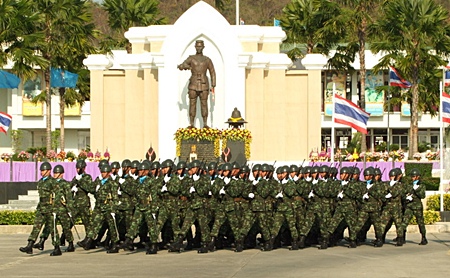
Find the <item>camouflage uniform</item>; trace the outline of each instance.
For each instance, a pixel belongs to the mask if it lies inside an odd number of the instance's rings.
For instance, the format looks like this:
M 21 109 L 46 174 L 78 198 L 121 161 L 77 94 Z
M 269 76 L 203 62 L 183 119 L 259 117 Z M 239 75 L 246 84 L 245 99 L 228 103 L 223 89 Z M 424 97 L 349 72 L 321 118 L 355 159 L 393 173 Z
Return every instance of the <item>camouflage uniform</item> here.
M 73 194 L 74 207 L 72 212 L 72 216 L 74 220 L 80 217 L 85 229 L 87 235 L 91 228 L 91 221 L 92 223 L 91 214 L 91 207 L 90 198 L 87 193 L 93 193 L 94 189 L 92 185 L 92 177 L 88 174 L 84 173 L 73 178 L 71 182 L 72 187 L 71 190 Z
M 119 183 L 118 191 L 117 222 L 119 232 L 119 236 L 121 240 L 125 240 L 126 234 L 130 229 L 133 219 L 133 215 L 135 207 L 136 197 L 132 195 L 136 189 L 138 181 L 133 178 L 129 175 L 125 175 L 121 178 L 115 180 Z
M 160 182 L 159 187 L 158 194 L 161 204 L 159 209 L 158 220 L 158 232 L 162 230 L 167 221 L 169 221 L 170 226 L 172 229 L 174 234 L 178 235 L 180 234 L 179 219 L 179 205 L 180 187 L 180 183 L 177 181 L 178 177 L 174 175 L 170 176 L 166 176 L 162 179 L 158 179 L 154 180 Z
M 412 217 L 415 216 L 417 221 L 422 238 L 420 245 L 425 245 L 428 243 L 426 237 L 426 230 L 424 222 L 423 209 L 423 205 L 421 199 L 424 199 L 426 195 L 426 190 L 425 185 L 422 185 L 419 179 L 405 185 L 405 194 L 406 192 L 405 201 L 405 209 L 403 217 L 403 231 L 406 232 L 407 228 Z M 415 168 L 411 171 L 414 172 Z M 403 240 L 404 243 L 404 237 Z

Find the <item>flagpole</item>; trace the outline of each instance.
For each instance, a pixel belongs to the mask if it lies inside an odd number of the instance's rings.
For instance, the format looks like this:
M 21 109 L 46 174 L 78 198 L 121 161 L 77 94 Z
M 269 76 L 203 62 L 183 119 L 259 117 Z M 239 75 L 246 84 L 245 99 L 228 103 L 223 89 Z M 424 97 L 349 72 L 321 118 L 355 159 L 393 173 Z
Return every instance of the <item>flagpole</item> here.
M 443 149 L 444 144 L 443 143 L 443 125 L 442 116 L 443 110 L 442 95 L 445 89 L 445 68 L 443 68 L 443 79 L 440 83 L 440 104 L 439 109 L 440 123 L 440 144 L 439 149 L 440 171 L 440 211 L 444 211 L 444 201 L 443 174 L 443 165 L 444 161 L 443 158 L 444 154 Z
M 240 21 L 239 8 L 239 0 L 236 0 L 236 25 L 240 25 Z
M 332 116 L 331 135 L 331 162 L 334 163 L 334 154 L 335 136 L 335 121 L 334 123 L 335 117 L 335 97 L 336 89 L 336 85 L 333 81 L 332 98 Z

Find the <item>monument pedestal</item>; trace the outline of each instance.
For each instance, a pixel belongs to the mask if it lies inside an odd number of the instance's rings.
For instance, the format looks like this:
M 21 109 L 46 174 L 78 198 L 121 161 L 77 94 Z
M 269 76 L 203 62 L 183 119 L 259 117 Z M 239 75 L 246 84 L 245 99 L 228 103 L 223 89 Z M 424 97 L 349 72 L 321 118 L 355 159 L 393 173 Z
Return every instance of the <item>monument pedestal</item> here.
M 214 149 L 214 141 L 204 140 L 188 139 L 186 140 L 181 140 L 180 152 L 179 161 L 186 161 L 190 162 L 196 159 L 202 161 L 208 162 L 217 161 L 217 157 L 215 156 Z

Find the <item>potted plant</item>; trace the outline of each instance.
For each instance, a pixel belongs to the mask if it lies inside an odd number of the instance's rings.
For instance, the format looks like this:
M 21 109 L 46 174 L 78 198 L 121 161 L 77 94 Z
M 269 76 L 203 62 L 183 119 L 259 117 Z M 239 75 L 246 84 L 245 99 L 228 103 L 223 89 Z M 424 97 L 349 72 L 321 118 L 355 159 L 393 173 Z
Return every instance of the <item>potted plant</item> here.
M 88 154 L 83 148 L 79 153 L 77 159 L 80 160 L 86 160 L 87 156 L 88 158 Z
M 415 160 L 420 161 L 422 157 L 421 153 L 418 153 L 418 152 L 414 154 L 413 157 Z
M 1 159 L 6 162 L 8 162 L 11 158 L 11 154 L 5 153 L 4 152 L 1 156 Z
M 74 161 L 76 157 L 76 156 L 73 151 L 68 151 L 66 155 L 67 160 L 70 162 Z
M 29 153 L 25 151 L 21 151 L 18 155 L 17 157 L 23 162 L 27 161 L 30 157 L 30 154 Z
M 66 152 L 64 151 L 60 151 L 57 155 L 58 162 L 59 161 L 64 161 L 66 157 Z
M 39 162 L 42 161 L 43 157 L 44 159 L 44 154 L 41 150 L 37 150 L 33 156 L 33 159 Z
M 56 152 L 53 150 L 49 150 L 47 153 L 46 157 L 51 161 L 55 161 L 55 160 L 57 156 Z

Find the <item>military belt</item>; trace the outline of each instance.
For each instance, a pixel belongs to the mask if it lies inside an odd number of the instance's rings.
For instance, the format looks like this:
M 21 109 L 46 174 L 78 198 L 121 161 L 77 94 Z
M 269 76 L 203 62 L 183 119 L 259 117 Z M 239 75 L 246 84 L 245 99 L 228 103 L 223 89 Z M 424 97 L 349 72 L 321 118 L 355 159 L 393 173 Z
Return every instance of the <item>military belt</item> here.
M 236 202 L 240 202 L 245 200 L 241 197 L 236 198 L 232 199 Z
M 298 201 L 305 201 L 305 199 L 303 197 L 299 196 L 295 196 L 294 195 L 293 200 Z
M 164 200 L 173 200 L 178 198 L 176 196 L 168 195 L 163 195 L 162 198 Z
M 179 200 L 186 201 L 188 200 L 188 197 L 184 196 L 180 196 L 179 198 L 181 199 Z
M 149 205 L 151 201 L 146 199 L 142 199 L 141 201 L 140 199 L 140 204 L 143 205 Z

